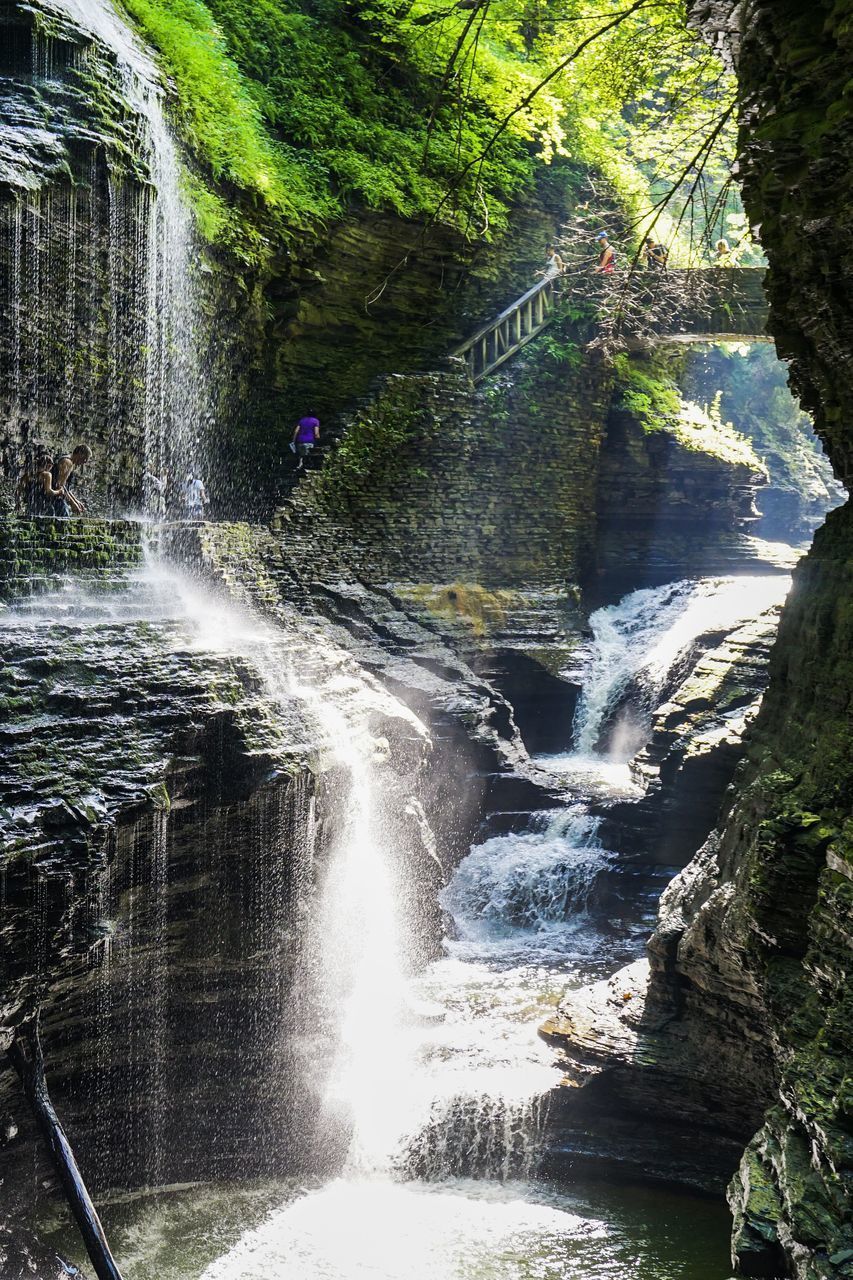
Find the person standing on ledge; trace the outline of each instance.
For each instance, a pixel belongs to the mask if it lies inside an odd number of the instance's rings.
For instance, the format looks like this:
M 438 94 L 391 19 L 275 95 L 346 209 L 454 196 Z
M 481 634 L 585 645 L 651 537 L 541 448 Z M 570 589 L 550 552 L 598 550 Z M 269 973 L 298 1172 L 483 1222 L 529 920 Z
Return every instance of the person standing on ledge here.
M 68 487 L 68 481 L 73 473 L 80 470 L 91 458 L 91 448 L 85 444 L 77 444 L 70 455 L 62 455 L 53 463 L 52 478 L 53 489 L 61 495 L 61 502 L 57 502 L 57 514 L 68 516 L 72 514 L 81 515 L 85 510 L 84 504 Z
M 191 472 L 185 481 L 184 496 L 187 520 L 204 520 L 204 508 L 210 503 L 203 480 L 195 472 Z
M 598 262 L 594 269 L 595 273 L 612 274 L 615 268 L 616 260 L 616 252 L 609 240 L 607 233 L 603 231 L 596 236 L 596 245 L 599 250 Z
M 309 415 L 301 418 L 294 429 L 290 446 L 292 452 L 296 454 L 298 460 L 295 471 L 299 472 L 304 470 L 305 459 L 319 440 L 320 432 L 320 420 L 314 416 Z

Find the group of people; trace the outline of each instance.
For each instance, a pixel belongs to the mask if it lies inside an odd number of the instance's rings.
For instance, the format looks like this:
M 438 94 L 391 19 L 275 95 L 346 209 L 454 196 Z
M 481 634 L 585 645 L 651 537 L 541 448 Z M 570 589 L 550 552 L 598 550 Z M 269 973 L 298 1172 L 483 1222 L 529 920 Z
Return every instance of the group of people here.
M 79 473 L 92 456 L 90 446 L 80 443 L 68 454 L 62 454 L 54 458 L 46 446 L 36 445 L 27 460 L 16 487 L 16 496 L 27 515 L 64 517 L 85 514 L 85 505 L 80 497 L 70 488 L 70 482 L 75 473 Z
M 593 268 L 595 274 L 612 275 L 617 265 L 617 252 L 607 232 L 601 230 L 595 237 L 597 254 Z M 668 267 L 669 251 L 666 245 L 650 236 L 643 241 L 641 257 L 647 270 L 666 271 Z M 547 244 L 546 249 L 546 263 L 541 275 L 547 280 L 562 276 L 566 271 L 566 264 L 553 244 Z M 715 266 L 736 266 L 736 248 L 732 248 L 726 239 L 720 238 L 714 246 L 714 256 Z
M 71 481 L 91 459 L 92 451 L 88 444 L 80 443 L 70 453 L 54 456 L 47 446 L 36 444 L 29 451 L 15 489 L 17 504 L 28 517 L 68 517 L 86 514 L 85 502 L 71 487 Z M 189 471 L 179 493 L 168 499 L 169 484 L 167 478 L 146 470 L 143 476 L 144 505 L 147 512 L 165 515 L 167 507 L 179 509 L 185 519 L 204 520 L 210 501 L 202 476 L 195 470 Z M 290 448 L 296 460 L 295 472 L 304 471 L 306 460 L 320 439 L 320 420 L 312 415 L 306 415 L 299 420 L 292 433 Z
M 180 502 L 170 501 L 168 507 L 179 508 L 186 519 L 197 520 L 204 519 L 210 500 L 203 481 L 197 470 L 190 470 L 187 474 L 180 493 Z M 164 515 L 167 508 L 167 495 L 169 488 L 166 478 L 158 476 L 147 470 L 143 476 L 143 486 L 145 510 L 149 514 Z
M 79 474 L 92 457 L 92 449 L 81 442 L 70 453 L 54 456 L 45 445 L 37 445 L 30 449 L 15 489 L 17 503 L 27 516 L 64 518 L 86 514 L 85 502 L 71 486 L 73 477 Z M 203 519 L 210 500 L 203 481 L 196 471 L 190 471 L 183 485 L 180 504 L 187 519 Z M 150 511 L 165 507 L 167 484 L 165 479 L 146 470 L 143 479 L 146 509 Z
M 601 230 L 595 238 L 597 255 L 593 269 L 595 273 L 609 275 L 613 273 L 617 264 L 617 252 L 607 232 Z M 668 264 L 669 252 L 664 244 L 647 237 L 643 245 L 643 255 L 646 267 L 651 270 L 666 270 Z M 545 280 L 562 276 L 566 271 L 566 264 L 552 243 L 546 246 L 546 265 L 541 274 Z

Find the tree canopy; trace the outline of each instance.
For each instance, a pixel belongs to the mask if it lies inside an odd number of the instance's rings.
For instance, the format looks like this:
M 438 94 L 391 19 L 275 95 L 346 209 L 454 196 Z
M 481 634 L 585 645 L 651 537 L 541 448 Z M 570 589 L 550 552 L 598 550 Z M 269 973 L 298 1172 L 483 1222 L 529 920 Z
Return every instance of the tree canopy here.
M 315 235 L 352 205 L 452 225 L 470 239 L 489 237 L 505 225 L 509 208 L 544 166 L 573 162 L 601 175 L 635 233 L 651 224 L 681 246 L 700 245 L 740 213 L 727 178 L 733 143 L 733 86 L 716 57 L 687 26 L 684 0 L 124 0 L 175 81 L 182 129 L 200 164 L 188 177 L 203 233 L 249 259 L 263 253 L 270 243 Z

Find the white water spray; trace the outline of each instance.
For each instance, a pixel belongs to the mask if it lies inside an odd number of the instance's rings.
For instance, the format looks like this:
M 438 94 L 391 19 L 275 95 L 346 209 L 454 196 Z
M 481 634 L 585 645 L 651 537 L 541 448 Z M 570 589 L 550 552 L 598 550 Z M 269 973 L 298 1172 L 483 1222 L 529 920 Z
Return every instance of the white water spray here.
M 164 94 L 160 73 L 137 37 L 108 0 L 44 0 L 61 16 L 67 17 L 113 53 L 121 79 L 122 91 L 143 126 L 139 142 L 151 179 L 147 216 L 135 220 L 143 229 L 138 255 L 145 268 L 144 333 L 138 334 L 144 362 L 144 468 L 150 473 L 179 487 L 189 470 L 203 468 L 205 430 L 211 418 L 211 405 L 202 352 L 208 347 L 199 290 L 199 258 L 192 214 L 183 195 L 181 163 L 164 112 Z M 111 183 L 110 221 L 122 224 L 120 186 Z M 153 515 L 162 515 L 162 496 L 153 487 L 147 492 Z M 113 322 L 118 324 L 119 289 L 112 300 Z M 119 224 L 115 238 L 116 245 L 121 233 Z
M 620 698 L 633 682 L 642 685 L 649 708 L 653 709 L 676 663 L 704 633 L 728 631 L 785 599 L 791 580 L 781 575 L 716 579 L 686 580 L 630 593 L 618 603 L 595 611 L 590 620 L 594 638 L 593 655 L 583 682 L 583 689 L 575 720 L 576 754 L 585 757 L 594 756 L 603 729 Z M 623 734 L 615 733 L 611 755 L 617 759 L 628 759 L 642 742 L 645 724 Z

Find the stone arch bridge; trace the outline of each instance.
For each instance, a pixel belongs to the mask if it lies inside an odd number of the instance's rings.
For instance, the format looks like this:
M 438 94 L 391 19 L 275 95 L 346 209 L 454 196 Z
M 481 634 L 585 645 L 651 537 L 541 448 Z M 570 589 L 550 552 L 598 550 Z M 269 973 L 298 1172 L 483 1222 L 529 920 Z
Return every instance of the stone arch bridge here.
M 768 306 L 764 290 L 765 268 L 712 268 L 708 269 L 655 271 L 641 270 L 607 277 L 594 275 L 587 270 L 539 282 L 451 353 L 464 360 L 475 385 L 510 359 L 555 320 L 571 318 L 591 334 L 591 341 L 603 346 L 609 343 L 620 349 L 638 349 L 665 341 L 691 342 L 737 340 L 772 341 L 766 330 Z

